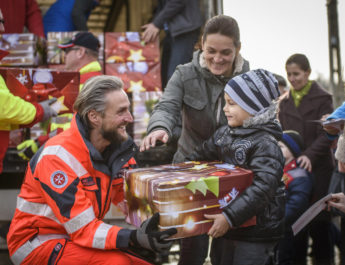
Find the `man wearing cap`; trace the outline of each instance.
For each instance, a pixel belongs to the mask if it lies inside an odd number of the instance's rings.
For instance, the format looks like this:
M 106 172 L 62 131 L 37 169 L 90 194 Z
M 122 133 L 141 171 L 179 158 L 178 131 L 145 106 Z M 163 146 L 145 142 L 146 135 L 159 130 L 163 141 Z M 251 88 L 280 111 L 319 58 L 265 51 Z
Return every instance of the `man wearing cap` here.
M 65 43 L 58 46 L 59 48 L 64 50 L 65 54 L 65 69 L 73 71 L 79 71 L 81 75 L 80 82 L 81 80 L 81 85 L 85 83 L 86 80 L 93 76 L 100 75 L 102 68 L 98 61 L 98 56 L 100 45 L 99 41 L 92 33 L 88 32 L 80 32 L 74 36 L 71 40 Z
M 80 90 L 85 82 L 90 78 L 101 74 L 102 67 L 98 61 L 98 55 L 100 44 L 98 39 L 90 32 L 80 32 L 67 42 L 58 46 L 61 49 L 65 51 L 65 69 L 67 70 L 80 72 Z M 50 138 L 62 132 L 70 127 L 70 122 L 72 118 L 72 114 L 61 114 L 56 122 L 52 122 L 49 126 L 47 135 L 43 135 L 34 140 L 30 139 L 23 142 L 17 146 L 19 152 L 19 156 L 28 161 L 38 149 L 41 146 Z

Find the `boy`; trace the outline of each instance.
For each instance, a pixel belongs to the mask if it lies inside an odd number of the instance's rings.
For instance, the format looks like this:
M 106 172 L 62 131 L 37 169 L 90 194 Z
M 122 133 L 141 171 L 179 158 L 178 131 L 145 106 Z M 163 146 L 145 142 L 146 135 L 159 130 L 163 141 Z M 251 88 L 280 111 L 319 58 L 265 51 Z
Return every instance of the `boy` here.
M 292 234 L 291 226 L 308 207 L 310 202 L 313 185 L 313 181 L 312 177 L 308 172 L 308 171 L 302 168 L 297 164 L 296 160 L 301 154 L 303 150 L 303 140 L 298 132 L 290 130 L 291 131 L 284 131 L 282 139 L 278 143 L 281 149 L 285 159 L 285 163 L 283 179 L 286 187 L 285 225 L 285 234 L 284 238 L 280 240 L 277 249 L 277 260 L 279 265 L 286 264 L 293 264 L 293 260 L 296 252 L 293 233 Z
M 225 105 L 223 109 L 228 120 L 228 125 L 219 128 L 211 138 L 200 146 L 187 159 L 192 160 L 219 160 L 252 170 L 254 174 L 253 183 L 242 193 L 228 204 L 222 208 L 223 213 L 214 215 L 205 215 L 205 217 L 214 221 L 213 225 L 207 233 L 214 238 L 210 255 L 212 264 L 254 264 L 258 265 L 265 264 L 278 241 L 282 237 L 284 228 L 284 184 L 281 180 L 283 175 L 284 159 L 277 141 L 281 139 L 282 131 L 279 123 L 276 119 L 277 104 L 274 100 L 279 97 L 278 83 L 272 74 L 266 70 L 258 69 L 243 74 L 230 79 L 225 88 Z M 239 228 L 242 224 L 255 215 L 257 224 L 251 227 Z M 221 238 L 225 233 L 229 239 Z

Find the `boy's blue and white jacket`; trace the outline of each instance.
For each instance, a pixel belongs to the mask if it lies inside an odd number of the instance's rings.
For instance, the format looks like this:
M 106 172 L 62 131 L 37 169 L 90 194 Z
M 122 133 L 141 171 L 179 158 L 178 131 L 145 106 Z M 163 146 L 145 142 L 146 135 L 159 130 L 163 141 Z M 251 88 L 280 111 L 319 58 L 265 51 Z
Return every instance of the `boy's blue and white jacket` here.
M 193 153 L 187 158 L 190 160 L 220 160 L 227 163 L 236 165 L 253 171 L 254 175 L 253 183 L 242 193 L 223 208 L 223 212 L 231 224 L 233 228 L 228 231 L 227 235 L 234 240 L 257 241 L 273 241 L 282 237 L 284 232 L 285 187 L 282 180 L 284 164 L 284 158 L 280 148 L 277 142 L 282 138 L 282 131 L 279 123 L 276 119 L 276 107 L 274 103 L 266 112 L 245 121 L 243 126 L 234 128 L 227 125 L 219 128 L 209 140 L 204 142 L 202 146 L 197 147 Z M 253 217 L 256 216 L 257 225 L 248 227 L 240 227 L 244 222 Z

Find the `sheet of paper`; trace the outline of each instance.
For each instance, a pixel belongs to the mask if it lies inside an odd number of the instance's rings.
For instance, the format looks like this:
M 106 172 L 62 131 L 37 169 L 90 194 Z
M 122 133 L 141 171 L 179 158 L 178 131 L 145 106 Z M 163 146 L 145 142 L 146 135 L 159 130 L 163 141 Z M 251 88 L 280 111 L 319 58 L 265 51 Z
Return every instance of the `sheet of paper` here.
M 331 199 L 331 194 L 329 194 L 327 195 L 318 201 L 314 203 L 311 207 L 300 216 L 292 226 L 293 234 L 295 235 L 299 232 L 314 218 L 323 210 L 324 210 L 326 206 L 326 202 Z
M 323 124 L 324 127 L 332 127 L 340 131 L 341 132 L 343 130 L 344 126 L 345 119 L 341 118 L 337 119 L 333 119 L 324 121 Z

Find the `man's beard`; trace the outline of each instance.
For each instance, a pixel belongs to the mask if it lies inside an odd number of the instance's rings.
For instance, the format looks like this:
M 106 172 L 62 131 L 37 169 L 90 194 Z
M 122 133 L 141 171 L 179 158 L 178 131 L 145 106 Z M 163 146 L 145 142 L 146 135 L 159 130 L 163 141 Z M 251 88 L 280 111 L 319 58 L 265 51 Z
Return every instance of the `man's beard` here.
M 128 135 L 125 137 L 117 132 L 117 128 L 115 128 L 105 129 L 103 125 L 102 125 L 101 129 L 101 133 L 104 139 L 108 140 L 111 144 L 118 146 L 120 146 L 122 142 L 126 141 L 128 139 Z

